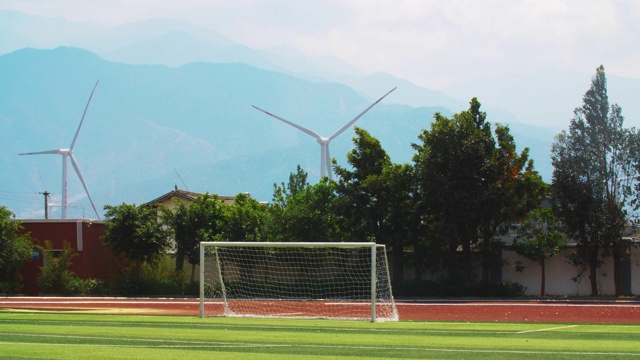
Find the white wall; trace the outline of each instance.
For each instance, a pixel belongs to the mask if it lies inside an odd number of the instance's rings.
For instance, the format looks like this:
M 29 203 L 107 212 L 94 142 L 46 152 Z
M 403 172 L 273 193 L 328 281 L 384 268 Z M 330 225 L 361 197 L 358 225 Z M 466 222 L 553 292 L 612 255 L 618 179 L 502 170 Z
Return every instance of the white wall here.
M 568 249 L 563 253 L 548 260 L 546 264 L 546 295 L 565 296 L 588 296 L 592 293 L 587 270 L 584 274 L 582 280 L 578 283 L 571 279 L 578 274 L 578 269 L 568 264 L 565 256 L 573 250 Z M 503 257 L 505 264 L 502 269 L 502 280 L 517 282 L 526 287 L 526 295 L 540 295 L 540 265 L 518 255 L 514 251 L 504 250 Z M 598 291 L 600 295 L 614 295 L 615 291 L 613 280 L 613 259 L 609 256 L 598 272 Z M 640 294 L 640 249 L 632 246 L 631 262 L 631 290 L 633 294 Z M 525 268 L 523 272 L 517 272 L 514 267 L 518 260 L 524 264 Z

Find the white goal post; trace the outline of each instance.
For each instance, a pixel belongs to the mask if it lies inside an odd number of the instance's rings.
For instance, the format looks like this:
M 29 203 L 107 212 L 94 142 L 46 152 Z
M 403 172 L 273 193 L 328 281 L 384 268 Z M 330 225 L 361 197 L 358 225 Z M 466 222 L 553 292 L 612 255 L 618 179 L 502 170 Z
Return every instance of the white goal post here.
M 215 316 L 293 318 L 367 319 L 373 321 L 398 321 L 398 315 L 393 297 L 385 246 L 372 243 L 342 242 L 338 243 L 284 242 L 200 242 L 200 317 Z

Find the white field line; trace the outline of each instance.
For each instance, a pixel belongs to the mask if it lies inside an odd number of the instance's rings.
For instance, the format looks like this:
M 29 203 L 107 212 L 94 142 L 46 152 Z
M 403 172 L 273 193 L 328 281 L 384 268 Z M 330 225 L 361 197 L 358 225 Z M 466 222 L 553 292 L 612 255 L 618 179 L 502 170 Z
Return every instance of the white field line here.
M 342 349 L 365 350 L 376 350 L 440 352 L 499 354 L 561 355 L 576 356 L 629 356 L 638 357 L 639 353 L 608 352 L 552 351 L 514 350 L 478 349 L 455 349 L 447 348 L 380 346 L 323 345 L 309 344 L 278 344 L 239 342 L 192 341 L 161 339 L 90 336 L 33 334 L 3 333 L 3 335 L 55 338 L 111 340 L 117 341 L 148 342 L 148 345 L 104 344 L 84 344 L 21 342 L 0 341 L 0 344 L 17 344 L 31 346 L 37 345 L 44 346 L 63 346 L 133 348 L 149 348 L 153 349 L 164 348 L 208 349 L 231 348 L 269 348 L 278 347 L 301 348 Z M 174 345 L 165 345 L 170 342 Z
M 392 329 L 370 328 L 326 327 L 319 327 L 313 326 L 312 331 L 333 331 L 354 332 L 369 331 L 373 333 L 404 333 L 408 331 L 415 333 L 428 334 L 511 334 L 511 332 L 503 331 L 470 330 L 424 329 Z M 83 321 L 82 324 L 89 324 L 113 326 L 139 325 L 166 326 L 176 325 L 176 323 L 153 322 L 134 322 L 112 321 Z M 299 326 L 289 326 L 283 325 L 273 326 L 263 325 L 241 324 L 242 328 L 274 330 L 300 330 Z M 227 323 L 218 324 L 204 323 L 189 323 L 189 327 L 212 329 L 224 328 L 231 325 Z M 37 320 L 37 324 L 56 324 L 60 322 L 59 320 Z M 437 325 L 451 325 L 451 322 L 431 322 L 428 324 Z M 487 323 L 486 325 L 504 326 L 504 323 Z M 24 322 L 28 320 L 13 320 L 17 322 Z M 7 334 L 11 334 L 0 332 L 0 335 Z M 186 323 L 177 323 L 179 325 L 183 325 Z M 38 335 L 28 335 L 32 337 Z M 350 319 L 346 322 L 352 322 Z
M 76 296 L 72 297 L 58 296 L 22 296 L 18 297 L 8 296 L 0 296 L 0 299 L 6 300 L 15 299 L 23 299 L 27 300 L 31 299 L 33 300 L 37 299 L 54 300 L 79 299 L 86 300 L 96 299 L 113 300 L 134 300 L 138 299 L 151 300 L 172 301 L 173 300 L 188 300 L 197 301 L 200 299 L 193 297 L 133 297 L 111 296 Z
M 90 300 L 67 299 L 67 300 L 54 301 L 48 300 L 32 300 L 26 301 L 22 300 L 18 301 L 0 301 L 0 305 L 57 305 L 80 304 L 140 304 L 144 305 L 149 304 L 159 305 L 166 304 L 174 304 L 195 305 L 199 304 L 199 300 L 187 301 L 189 300 L 160 300 L 156 301 L 150 300 L 98 300 L 94 299 Z M 205 301 L 205 304 L 222 304 L 222 301 Z
M 543 332 L 561 329 L 572 328 L 579 326 L 577 325 L 570 325 L 566 326 L 556 327 L 540 329 L 532 330 L 528 330 L 524 331 L 516 332 L 516 334 L 523 334 L 537 332 Z
M 396 306 L 416 306 L 439 307 L 468 307 L 472 306 L 479 307 L 498 307 L 502 306 L 507 307 L 514 307 L 512 306 L 521 307 L 578 307 L 609 308 L 613 307 L 632 308 L 640 308 L 640 304 L 579 304 L 557 303 L 415 303 L 395 302 Z

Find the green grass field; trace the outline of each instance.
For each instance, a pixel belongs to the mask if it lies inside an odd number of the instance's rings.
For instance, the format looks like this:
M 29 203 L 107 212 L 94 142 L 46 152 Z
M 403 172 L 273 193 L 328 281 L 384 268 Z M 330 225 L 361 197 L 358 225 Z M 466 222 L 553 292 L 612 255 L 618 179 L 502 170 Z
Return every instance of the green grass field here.
M 0 359 L 11 359 L 252 359 L 493 359 L 627 359 L 640 356 L 640 325 L 594 325 L 502 323 L 410 322 L 369 323 L 363 321 L 285 320 L 234 318 L 207 318 L 168 316 L 105 315 L 32 312 L 10 312 L 0 310 Z

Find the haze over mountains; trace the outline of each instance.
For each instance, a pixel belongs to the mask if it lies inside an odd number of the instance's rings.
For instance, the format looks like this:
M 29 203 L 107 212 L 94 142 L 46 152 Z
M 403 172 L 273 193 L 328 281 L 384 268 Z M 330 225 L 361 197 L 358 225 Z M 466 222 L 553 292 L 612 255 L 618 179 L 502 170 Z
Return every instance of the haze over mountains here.
M 274 183 L 284 182 L 299 163 L 310 175 L 310 182 L 318 181 L 321 150 L 313 138 L 251 108 L 255 105 L 328 136 L 393 87 L 399 88 L 356 123 L 378 138 L 394 162 L 410 162 L 419 130 L 429 127 L 434 111 L 450 114 L 466 109 L 470 97 L 477 96 L 492 123 L 509 123 L 519 148 L 530 147 L 536 166 L 546 180 L 550 180 L 549 148 L 555 134 L 568 125 L 574 107 L 581 105 L 581 96 L 588 88 L 592 74 L 558 73 L 550 69 L 518 76 L 473 80 L 442 91 L 427 89 L 383 73 L 365 74 L 338 59 L 312 58 L 284 48 L 261 52 L 238 44 L 214 31 L 175 20 L 157 19 L 110 28 L 91 23 L 75 23 L 59 18 L 49 19 L 0 10 L 0 127 L 4 136 L 0 144 L 0 166 L 4 175 L 0 192 L 0 204 L 7 206 L 21 218 L 44 217 L 42 191 L 52 192 L 51 203 L 59 205 L 61 169 L 60 155 L 17 156 L 21 153 L 69 147 L 94 83 L 100 80 L 74 151 L 96 206 L 147 202 L 173 189 L 176 184 L 182 189 L 231 195 L 247 191 L 260 201 L 270 201 Z M 640 81 L 608 75 L 610 100 L 621 105 L 629 127 L 640 123 Z M 69 183 L 70 217 L 94 217 L 81 185 L 70 166 Z M 345 153 L 352 148 L 352 129 L 331 142 L 331 155 L 346 166 Z M 59 217 L 60 209 L 54 206 L 51 217 Z

